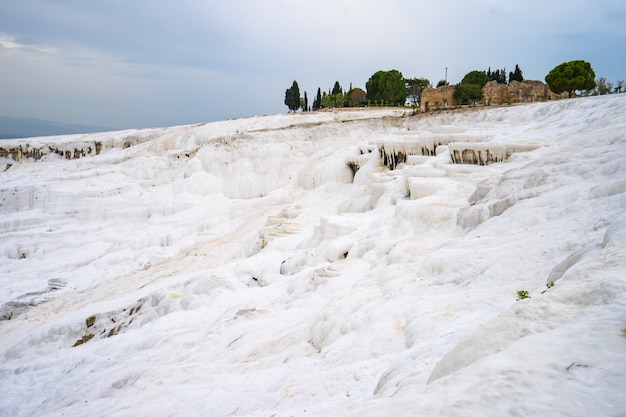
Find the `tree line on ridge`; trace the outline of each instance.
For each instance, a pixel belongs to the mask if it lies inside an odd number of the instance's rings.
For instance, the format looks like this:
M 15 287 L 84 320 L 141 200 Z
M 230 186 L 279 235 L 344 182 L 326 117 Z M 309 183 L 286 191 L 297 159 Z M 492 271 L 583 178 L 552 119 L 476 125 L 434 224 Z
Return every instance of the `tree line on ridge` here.
M 422 91 L 426 88 L 433 88 L 432 84 L 427 78 L 405 78 L 400 71 L 394 69 L 387 71 L 378 71 L 372 75 L 366 83 L 365 90 L 359 87 L 353 88 L 351 83 L 348 91 L 344 90 L 338 81 L 327 92 L 318 87 L 317 93 L 310 106 L 306 91 L 301 98 L 298 83 L 294 80 L 292 86 L 285 91 L 285 105 L 293 112 L 300 110 L 307 111 L 329 108 L 369 106 L 402 106 L 409 105 L 414 108 L 419 107 Z M 624 81 L 610 82 L 603 78 L 596 79 L 596 75 L 590 63 L 582 60 L 576 60 L 563 63 L 555 67 L 546 75 L 545 80 L 550 90 L 557 94 L 567 92 L 570 98 L 578 91 L 580 95 L 622 93 Z M 490 67 L 487 71 L 474 70 L 466 74 L 459 84 L 455 85 L 454 100 L 458 103 L 478 102 L 484 98 L 483 87 L 490 81 L 506 84 L 516 81 L 520 82 L 524 81 L 522 70 L 517 64 L 514 71 L 507 73 L 505 68 L 492 71 Z M 439 80 L 437 87 L 450 84 L 445 80 Z

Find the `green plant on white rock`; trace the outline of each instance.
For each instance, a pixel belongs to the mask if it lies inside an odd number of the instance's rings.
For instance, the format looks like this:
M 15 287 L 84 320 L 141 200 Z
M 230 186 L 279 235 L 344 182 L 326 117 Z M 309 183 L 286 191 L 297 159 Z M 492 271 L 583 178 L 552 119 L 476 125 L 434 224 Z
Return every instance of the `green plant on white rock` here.
M 543 294 L 548 291 L 548 289 L 552 288 L 555 284 L 554 281 L 551 281 L 546 284 L 546 286 L 547 288 L 540 293 Z
M 517 293 L 517 301 L 525 299 L 531 298 L 529 291 L 525 290 L 518 290 Z M 547 289 L 544 290 L 540 293 L 543 294 L 555 285 L 556 284 L 552 281 L 551 281 L 546 284 Z

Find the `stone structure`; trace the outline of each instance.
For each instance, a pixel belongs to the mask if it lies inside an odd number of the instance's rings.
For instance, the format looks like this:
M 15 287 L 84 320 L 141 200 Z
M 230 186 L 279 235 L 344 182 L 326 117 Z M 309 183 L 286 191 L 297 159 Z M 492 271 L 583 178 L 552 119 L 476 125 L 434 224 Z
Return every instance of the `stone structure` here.
M 494 81 L 487 83 L 483 89 L 485 95 L 484 104 L 489 105 L 497 105 L 526 102 L 531 102 L 551 100 L 556 100 L 565 98 L 564 94 L 559 95 L 551 92 L 547 84 L 536 80 L 526 80 L 521 82 L 513 81 L 508 84 L 501 84 Z
M 567 98 L 567 94 L 556 94 L 550 91 L 547 85 L 541 81 L 531 80 L 526 80 L 521 82 L 513 81 L 509 84 L 501 84 L 494 81 L 487 83 L 483 89 L 485 97 L 481 104 L 486 105 L 499 105 L 526 102 L 534 102 Z M 436 88 L 428 88 L 423 91 L 420 107 L 422 112 L 435 110 L 456 105 L 453 98 L 455 86 L 450 85 Z
M 441 86 L 437 88 L 425 88 L 422 92 L 420 107 L 422 112 L 445 108 L 453 105 L 455 99 L 453 99 L 455 87 L 454 85 L 448 85 L 446 86 Z

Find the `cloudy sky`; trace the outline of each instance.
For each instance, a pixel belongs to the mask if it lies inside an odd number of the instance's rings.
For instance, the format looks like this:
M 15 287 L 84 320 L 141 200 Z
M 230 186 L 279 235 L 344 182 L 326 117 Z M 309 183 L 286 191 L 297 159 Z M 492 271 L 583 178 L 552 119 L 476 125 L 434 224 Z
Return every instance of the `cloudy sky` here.
M 626 79 L 626 2 L 620 0 L 275 0 L 4 0 L 0 1 L 0 115 L 41 118 L 68 123 L 96 124 L 115 128 L 148 127 L 195 123 L 237 117 L 285 112 L 284 93 L 295 79 L 312 100 L 319 86 L 327 90 L 338 80 L 343 87 L 363 87 L 375 71 L 397 69 L 407 77 L 425 77 L 435 83 L 446 76 L 455 84 L 470 70 L 505 67 L 508 72 L 519 64 L 526 79 L 543 79 L 550 69 L 566 60 L 583 59 L 590 62 L 599 76 L 613 81 Z

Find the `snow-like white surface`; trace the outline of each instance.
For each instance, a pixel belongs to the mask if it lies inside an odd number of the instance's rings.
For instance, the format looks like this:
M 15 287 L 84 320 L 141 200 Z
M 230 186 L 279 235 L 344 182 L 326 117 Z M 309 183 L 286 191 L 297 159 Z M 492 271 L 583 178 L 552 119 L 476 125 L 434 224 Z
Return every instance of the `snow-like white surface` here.
M 626 395 L 626 297 L 626 94 L 474 111 L 410 117 L 396 110 L 278 115 L 180 127 L 1 142 L 2 147 L 76 148 L 102 142 L 102 153 L 69 160 L 51 152 L 38 161 L 1 161 L 0 193 L 0 416 L 505 416 L 625 416 Z M 483 166 L 452 164 L 449 146 L 483 153 L 491 144 L 512 154 L 508 160 Z M 387 143 L 389 149 L 412 149 L 425 142 L 437 147 L 431 157 L 412 153 L 392 171 L 381 165 L 379 147 Z M 518 290 L 528 290 L 532 298 L 516 301 Z

